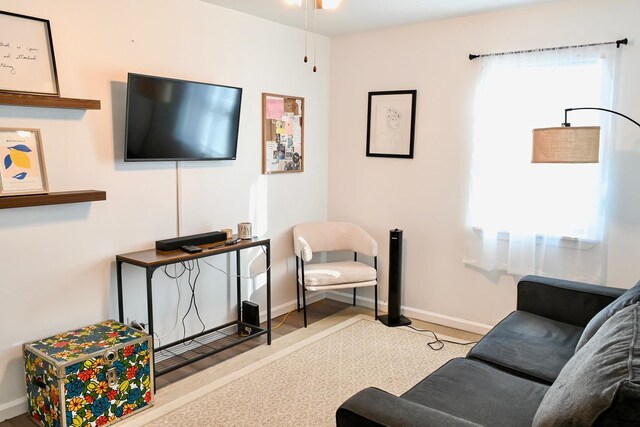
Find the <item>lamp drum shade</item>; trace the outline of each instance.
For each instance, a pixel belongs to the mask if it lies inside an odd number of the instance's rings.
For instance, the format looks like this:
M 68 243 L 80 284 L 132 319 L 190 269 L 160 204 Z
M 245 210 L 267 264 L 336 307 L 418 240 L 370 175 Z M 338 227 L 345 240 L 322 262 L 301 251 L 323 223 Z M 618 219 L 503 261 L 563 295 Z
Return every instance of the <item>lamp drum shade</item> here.
M 596 126 L 590 127 L 565 127 L 543 128 L 533 130 L 533 140 L 532 163 L 598 163 L 599 155 L 600 127 Z

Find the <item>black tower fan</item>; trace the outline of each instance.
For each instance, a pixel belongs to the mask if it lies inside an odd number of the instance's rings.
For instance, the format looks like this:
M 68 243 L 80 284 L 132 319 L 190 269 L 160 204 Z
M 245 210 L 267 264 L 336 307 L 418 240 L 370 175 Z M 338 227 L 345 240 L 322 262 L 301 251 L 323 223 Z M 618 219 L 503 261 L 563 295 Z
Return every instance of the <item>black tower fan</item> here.
M 389 264 L 388 311 L 387 315 L 379 316 L 379 320 L 386 325 L 391 327 L 411 325 L 411 320 L 400 314 L 401 306 L 401 279 L 402 249 L 403 231 L 396 228 L 390 231 Z

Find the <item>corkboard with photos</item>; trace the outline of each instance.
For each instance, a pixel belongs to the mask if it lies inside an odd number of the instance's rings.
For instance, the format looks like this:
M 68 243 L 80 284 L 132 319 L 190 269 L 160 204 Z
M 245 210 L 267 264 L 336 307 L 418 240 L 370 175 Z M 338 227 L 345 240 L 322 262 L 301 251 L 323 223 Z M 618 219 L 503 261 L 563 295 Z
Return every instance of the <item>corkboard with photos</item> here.
M 262 99 L 263 103 L 263 139 L 262 143 L 263 157 L 263 174 L 304 172 L 304 98 L 291 96 L 263 93 Z

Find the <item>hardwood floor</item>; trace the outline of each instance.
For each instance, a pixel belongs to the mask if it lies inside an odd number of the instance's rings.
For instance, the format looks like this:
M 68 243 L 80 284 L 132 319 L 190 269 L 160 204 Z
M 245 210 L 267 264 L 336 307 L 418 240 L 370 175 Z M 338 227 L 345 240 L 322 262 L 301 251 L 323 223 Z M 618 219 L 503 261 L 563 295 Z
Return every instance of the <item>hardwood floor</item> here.
M 30 419 L 26 414 L 24 414 L 19 416 L 5 421 L 0 423 L 0 427 L 33 427 L 38 425 Z
M 164 375 L 156 379 L 156 387 L 160 389 L 187 377 L 194 373 L 215 365 L 221 362 L 266 343 L 266 335 L 245 342 L 241 344 Z M 330 316 L 348 307 L 350 304 L 328 299 L 324 299 L 307 306 L 308 325 Z M 278 326 L 286 316 L 280 316 L 272 320 L 272 340 L 279 338 L 303 327 L 303 311 L 298 312 L 294 309 L 286 318 L 285 322 Z M 26 414 L 0 422 L 0 427 L 34 427 L 35 425 Z

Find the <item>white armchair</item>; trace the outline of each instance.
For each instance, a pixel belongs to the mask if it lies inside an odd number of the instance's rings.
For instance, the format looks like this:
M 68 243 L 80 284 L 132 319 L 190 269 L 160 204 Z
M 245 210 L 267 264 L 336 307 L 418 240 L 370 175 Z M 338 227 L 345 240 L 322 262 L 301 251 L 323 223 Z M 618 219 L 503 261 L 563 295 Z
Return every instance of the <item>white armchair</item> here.
M 297 300 L 298 312 L 300 308 L 300 288 L 302 288 L 302 295 L 304 314 L 304 325 L 307 326 L 306 300 L 306 291 L 322 291 L 338 289 L 353 288 L 353 305 L 356 305 L 356 288 L 374 286 L 374 298 L 375 316 L 376 320 L 378 316 L 377 295 L 377 243 L 365 230 L 354 224 L 343 222 L 310 222 L 297 225 L 293 228 L 293 235 L 294 251 L 296 256 Z M 311 263 L 316 252 L 354 251 L 353 261 L 322 262 Z M 358 260 L 358 253 L 373 258 L 373 267 Z

